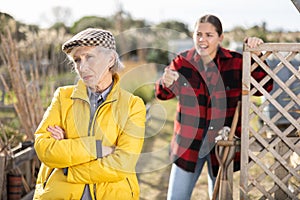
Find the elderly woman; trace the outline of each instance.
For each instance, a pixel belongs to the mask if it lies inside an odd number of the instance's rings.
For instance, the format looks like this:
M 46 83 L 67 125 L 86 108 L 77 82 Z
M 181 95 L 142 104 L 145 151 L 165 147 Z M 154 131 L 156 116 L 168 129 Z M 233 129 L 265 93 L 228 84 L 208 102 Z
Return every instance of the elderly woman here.
M 38 158 L 42 161 L 36 184 L 34 199 L 139 199 L 139 188 L 135 168 L 139 155 L 142 149 L 145 127 L 145 106 L 142 99 L 120 88 L 119 77 L 117 73 L 123 66 L 116 52 L 115 40 L 112 34 L 108 31 L 100 29 L 89 28 L 79 33 L 63 44 L 63 50 L 74 64 L 75 69 L 80 78 L 76 85 L 60 87 L 56 90 L 54 97 L 35 133 L 35 148 Z

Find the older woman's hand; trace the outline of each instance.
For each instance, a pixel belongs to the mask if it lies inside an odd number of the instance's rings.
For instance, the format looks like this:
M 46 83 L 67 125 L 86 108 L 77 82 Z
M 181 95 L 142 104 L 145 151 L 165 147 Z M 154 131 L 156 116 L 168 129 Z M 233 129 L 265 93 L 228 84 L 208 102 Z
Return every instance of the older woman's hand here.
M 57 140 L 61 140 L 65 138 L 65 131 L 60 127 L 56 125 L 52 126 L 49 126 L 46 130 L 50 132 L 52 137 Z M 102 157 L 106 156 L 113 153 L 115 151 L 115 147 L 102 146 Z
M 113 153 L 115 149 L 115 147 L 102 146 L 102 157 L 104 157 L 108 155 Z
M 49 131 L 50 132 L 52 137 L 57 140 L 61 140 L 65 138 L 65 131 L 60 127 L 56 125 L 52 126 L 48 126 L 47 131 Z

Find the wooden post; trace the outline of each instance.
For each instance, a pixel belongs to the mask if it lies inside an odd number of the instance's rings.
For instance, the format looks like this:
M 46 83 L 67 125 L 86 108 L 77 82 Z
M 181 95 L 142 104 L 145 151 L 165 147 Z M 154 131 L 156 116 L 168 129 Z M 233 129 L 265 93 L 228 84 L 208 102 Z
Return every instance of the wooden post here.
M 242 89 L 242 102 L 241 107 L 242 105 L 241 114 L 242 112 L 241 119 L 242 126 L 241 143 L 241 161 L 240 182 L 240 199 L 246 200 L 248 199 L 247 195 L 248 191 L 248 170 L 247 168 L 249 160 L 248 158 L 249 140 L 249 110 L 250 104 L 249 106 L 250 98 L 250 77 L 251 71 L 250 73 L 251 59 L 251 54 L 249 51 L 245 51 L 245 47 L 244 45 L 243 60 L 243 68 Z
M 5 169 L 6 158 L 4 154 L 0 154 L 0 199 L 6 199 L 6 181 L 5 174 L 6 176 Z

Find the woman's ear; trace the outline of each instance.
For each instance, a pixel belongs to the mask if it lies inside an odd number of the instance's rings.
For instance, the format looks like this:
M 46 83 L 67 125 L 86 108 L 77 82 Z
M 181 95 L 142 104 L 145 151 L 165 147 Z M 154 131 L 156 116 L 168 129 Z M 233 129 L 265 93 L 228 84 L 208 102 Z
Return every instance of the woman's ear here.
M 221 44 L 223 42 L 224 36 L 222 33 L 219 38 L 219 44 Z
M 113 54 L 110 54 L 109 61 L 109 68 L 112 68 L 113 67 L 115 63 L 116 57 L 115 53 L 111 53 Z

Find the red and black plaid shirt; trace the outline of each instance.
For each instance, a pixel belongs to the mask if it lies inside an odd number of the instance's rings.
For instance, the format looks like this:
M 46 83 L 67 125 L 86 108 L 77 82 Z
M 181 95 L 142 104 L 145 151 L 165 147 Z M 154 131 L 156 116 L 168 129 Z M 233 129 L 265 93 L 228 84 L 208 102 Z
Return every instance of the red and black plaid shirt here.
M 193 48 L 178 55 L 167 68 L 178 71 L 180 75 L 177 81 L 169 88 L 165 87 L 159 79 L 156 84 L 156 97 L 162 100 L 167 100 L 178 96 L 178 101 L 176 119 L 174 122 L 174 134 L 171 143 L 171 158 L 178 166 L 187 171 L 194 172 L 196 165 L 199 156 L 204 156 L 210 153 L 214 175 L 217 175 L 219 165 L 215 155 L 214 147 L 216 134 L 223 126 L 227 126 L 231 127 L 233 117 L 237 103 L 241 99 L 242 81 L 242 54 L 225 49 L 220 47 L 214 60 L 208 66 L 205 71 L 199 55 Z M 251 75 L 259 82 L 266 74 L 263 69 L 258 67 Z M 235 171 L 240 170 L 240 152 L 237 152 L 235 159 Z M 272 90 L 273 83 L 270 81 L 263 87 L 268 91 Z M 241 125 L 239 120 L 235 134 L 240 137 L 241 131 Z

